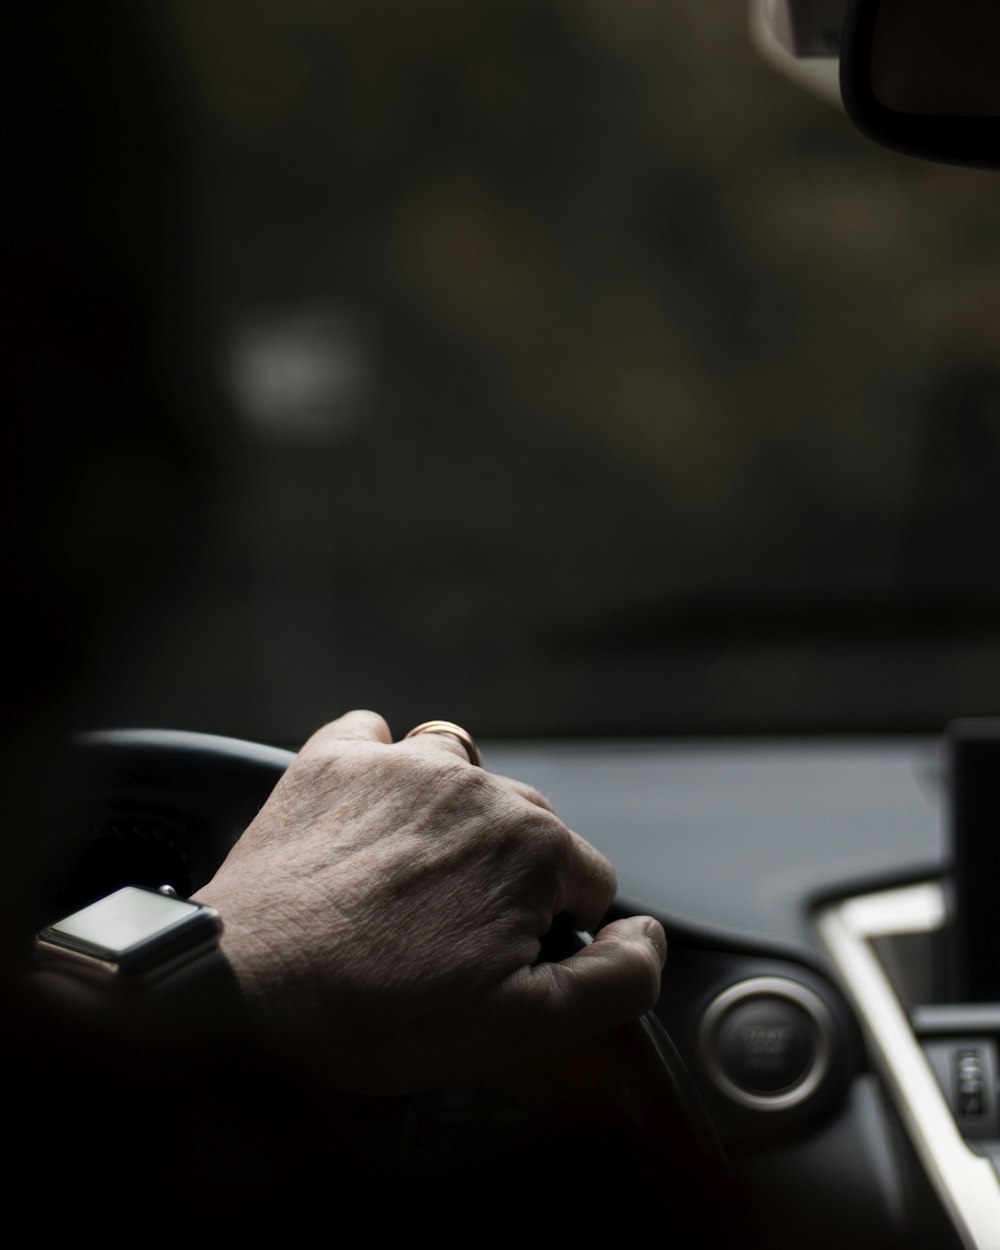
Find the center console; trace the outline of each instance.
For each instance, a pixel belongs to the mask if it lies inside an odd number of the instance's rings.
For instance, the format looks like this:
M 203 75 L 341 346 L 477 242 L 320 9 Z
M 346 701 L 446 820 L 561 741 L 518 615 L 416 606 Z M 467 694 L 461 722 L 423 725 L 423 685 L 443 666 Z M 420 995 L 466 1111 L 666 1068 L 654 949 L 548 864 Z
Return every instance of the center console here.
M 816 916 L 817 928 L 864 1030 L 871 1056 L 914 1149 L 964 1245 L 976 1250 L 1000 1250 L 1000 908 L 1000 826 L 996 798 L 1000 767 L 1000 721 L 957 721 L 950 732 L 949 799 L 952 865 L 944 882 L 930 881 L 843 899 L 823 907 Z

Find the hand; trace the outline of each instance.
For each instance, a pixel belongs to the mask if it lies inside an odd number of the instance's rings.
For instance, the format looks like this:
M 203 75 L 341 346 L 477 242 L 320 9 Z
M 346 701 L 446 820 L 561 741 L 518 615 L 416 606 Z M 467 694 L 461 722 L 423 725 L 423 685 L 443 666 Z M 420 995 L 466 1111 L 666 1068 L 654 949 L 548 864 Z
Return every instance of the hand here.
M 344 1089 L 392 1093 L 492 1075 L 550 1056 L 636 1017 L 654 1004 L 666 948 L 662 926 L 647 916 L 618 921 L 599 931 L 592 945 L 560 963 L 538 964 L 540 939 L 563 912 L 581 927 L 594 927 L 613 899 L 616 878 L 606 859 L 563 825 L 533 788 L 471 766 L 459 741 L 447 734 L 425 734 L 393 744 L 385 720 L 370 711 L 350 712 L 313 735 L 210 883 L 193 897 L 218 908 L 225 922 L 223 945 L 248 998 L 273 1020 L 313 1039 L 331 1079 Z

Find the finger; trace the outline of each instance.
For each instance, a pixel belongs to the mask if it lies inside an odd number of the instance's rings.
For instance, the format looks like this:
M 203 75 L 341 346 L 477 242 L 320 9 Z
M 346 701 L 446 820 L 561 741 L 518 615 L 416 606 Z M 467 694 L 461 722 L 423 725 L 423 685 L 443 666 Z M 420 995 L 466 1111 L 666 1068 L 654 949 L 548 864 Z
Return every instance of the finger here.
M 659 995 L 661 971 L 666 957 L 666 938 L 661 924 L 650 917 L 640 916 L 612 922 L 598 933 L 591 944 L 565 960 L 523 969 L 507 984 L 517 1003 L 511 1018 L 520 1018 L 519 1038 L 528 1049 L 542 1038 L 545 1045 L 560 1049 L 589 1039 L 634 1019 L 653 1007 Z
M 317 730 L 302 747 L 300 755 L 312 755 L 325 753 L 334 743 L 346 741 L 364 741 L 388 744 L 392 742 L 391 732 L 387 723 L 381 716 L 374 712 L 366 710 L 352 710 Z
M 615 871 L 611 863 L 587 841 L 572 831 L 567 831 L 569 835 L 566 846 L 560 893 L 555 906 L 556 914 L 564 913 L 584 928 L 594 928 L 604 916 L 615 897 L 617 882 Z

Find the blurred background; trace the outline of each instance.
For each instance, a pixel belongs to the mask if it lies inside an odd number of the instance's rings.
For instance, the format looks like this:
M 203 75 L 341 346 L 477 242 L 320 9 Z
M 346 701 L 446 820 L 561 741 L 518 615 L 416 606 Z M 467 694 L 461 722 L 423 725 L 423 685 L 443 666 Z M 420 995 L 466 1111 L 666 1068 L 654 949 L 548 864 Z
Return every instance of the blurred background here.
M 122 663 L 113 718 L 293 744 L 351 705 L 381 709 L 398 733 L 426 717 L 451 717 L 484 736 L 938 731 L 952 715 L 996 714 L 1000 701 L 1000 174 L 925 165 L 872 147 L 838 110 L 776 74 L 750 44 L 746 5 L 683 0 L 382 0 L 368 4 L 305 0 L 163 0 L 162 32 L 185 97 L 192 163 L 182 190 L 196 210 L 190 248 L 198 283 L 199 335 L 229 427 L 212 490 L 214 516 L 198 529 L 205 551 L 141 621 L 140 643 Z

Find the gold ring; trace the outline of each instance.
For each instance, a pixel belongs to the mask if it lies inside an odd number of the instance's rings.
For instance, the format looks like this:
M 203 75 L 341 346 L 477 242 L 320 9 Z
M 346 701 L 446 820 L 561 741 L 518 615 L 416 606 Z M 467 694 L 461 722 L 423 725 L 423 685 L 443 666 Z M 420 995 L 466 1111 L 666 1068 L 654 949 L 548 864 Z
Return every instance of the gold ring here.
M 405 740 L 424 733 L 445 734 L 452 736 L 460 742 L 467 753 L 470 763 L 476 766 L 482 766 L 482 756 L 472 736 L 462 727 L 452 722 L 444 720 L 433 720 L 419 724 L 405 735 Z

